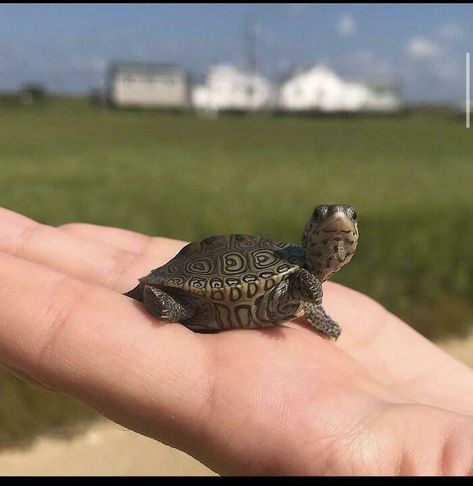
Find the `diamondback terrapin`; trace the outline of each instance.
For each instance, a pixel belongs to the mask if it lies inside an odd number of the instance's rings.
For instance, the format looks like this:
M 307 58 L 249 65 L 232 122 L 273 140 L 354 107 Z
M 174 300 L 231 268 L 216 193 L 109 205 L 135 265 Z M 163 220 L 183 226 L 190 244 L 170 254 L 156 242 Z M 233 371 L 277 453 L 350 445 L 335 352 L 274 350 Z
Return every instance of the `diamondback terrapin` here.
M 166 264 L 153 270 L 146 276 L 139 279 L 139 285 L 124 295 L 142 302 L 153 315 L 164 321 L 181 323 L 194 331 L 209 332 L 237 328 L 261 328 L 273 326 L 304 316 L 317 332 L 325 336 L 337 339 L 341 331 L 340 326 L 327 315 L 322 306 L 322 283 L 351 260 L 358 242 L 357 214 L 349 205 L 322 205 L 315 208 L 304 229 L 301 246 L 257 236 L 237 234 L 209 237 L 201 241 L 188 244 Z

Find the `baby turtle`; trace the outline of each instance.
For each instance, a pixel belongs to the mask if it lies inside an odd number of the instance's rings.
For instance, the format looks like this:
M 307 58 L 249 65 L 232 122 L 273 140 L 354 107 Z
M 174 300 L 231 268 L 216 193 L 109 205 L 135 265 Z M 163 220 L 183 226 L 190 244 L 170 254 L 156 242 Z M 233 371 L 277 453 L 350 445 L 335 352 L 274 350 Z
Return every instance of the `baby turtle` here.
M 322 306 L 322 283 L 351 260 L 358 242 L 357 214 L 350 205 L 321 205 L 316 207 L 303 232 L 302 246 L 255 236 L 237 234 L 209 237 L 201 241 L 188 244 L 169 262 L 139 279 L 139 285 L 124 295 L 142 302 L 151 313 L 163 321 L 179 322 L 196 332 L 213 332 L 235 328 L 261 328 L 273 326 L 304 316 L 317 332 L 325 336 L 337 339 L 341 331 L 341 327 L 327 315 Z

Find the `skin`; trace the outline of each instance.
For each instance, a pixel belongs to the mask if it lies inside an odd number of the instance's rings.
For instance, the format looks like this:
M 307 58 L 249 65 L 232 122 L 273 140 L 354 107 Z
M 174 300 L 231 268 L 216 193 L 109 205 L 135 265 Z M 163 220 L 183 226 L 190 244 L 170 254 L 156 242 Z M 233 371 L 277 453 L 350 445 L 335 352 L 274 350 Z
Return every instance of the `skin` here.
M 157 261 L 166 262 L 183 246 L 184 242 L 149 237 L 119 229 L 80 224 L 51 228 L 4 209 L 0 211 L 0 359 L 6 365 L 47 386 L 76 397 L 122 425 L 187 452 L 220 474 L 317 475 L 401 475 L 473 474 L 473 371 L 449 356 L 368 297 L 332 282 L 324 285 L 324 300 L 327 310 L 345 329 L 335 345 L 309 330 L 302 322 L 265 330 L 237 330 L 216 334 L 196 334 L 179 324 L 156 322 L 139 303 L 120 295 Z

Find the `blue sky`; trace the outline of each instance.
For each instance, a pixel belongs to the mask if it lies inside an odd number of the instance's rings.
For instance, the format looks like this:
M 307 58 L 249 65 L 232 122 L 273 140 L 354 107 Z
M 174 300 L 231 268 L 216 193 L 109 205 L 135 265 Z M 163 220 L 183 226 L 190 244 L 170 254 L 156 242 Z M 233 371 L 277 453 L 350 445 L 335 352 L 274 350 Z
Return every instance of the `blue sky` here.
M 211 63 L 229 62 L 243 67 L 245 63 L 243 35 L 246 18 L 251 15 L 257 25 L 257 48 L 258 66 L 262 73 L 273 80 L 293 67 L 324 63 L 346 78 L 357 80 L 378 80 L 395 79 L 403 81 L 405 98 L 416 101 L 462 101 L 465 88 L 465 51 L 473 51 L 473 5 L 466 4 L 165 4 L 0 4 L 0 90 L 14 89 L 26 82 L 42 82 L 47 88 L 67 92 L 84 92 L 101 85 L 108 62 L 112 60 L 127 60 L 174 63 L 185 67 L 198 76 Z

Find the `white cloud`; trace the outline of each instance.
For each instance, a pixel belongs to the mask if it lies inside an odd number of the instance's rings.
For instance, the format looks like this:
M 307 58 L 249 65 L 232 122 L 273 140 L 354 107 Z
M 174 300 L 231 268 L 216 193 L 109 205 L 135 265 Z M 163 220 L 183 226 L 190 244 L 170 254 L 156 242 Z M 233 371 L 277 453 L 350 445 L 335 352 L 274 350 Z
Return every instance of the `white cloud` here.
M 439 45 L 435 42 L 426 38 L 421 37 L 417 37 L 409 40 L 406 45 L 406 51 L 409 56 L 413 58 L 420 59 L 432 59 L 437 57 L 443 52 Z
M 351 15 L 343 14 L 338 20 L 336 24 L 336 29 L 337 33 L 341 36 L 346 37 L 353 35 L 357 27 L 355 19 Z
M 464 30 L 460 25 L 452 23 L 447 23 L 439 28 L 438 33 L 439 37 L 444 40 L 454 40 L 461 39 L 465 34 Z

